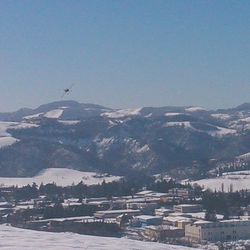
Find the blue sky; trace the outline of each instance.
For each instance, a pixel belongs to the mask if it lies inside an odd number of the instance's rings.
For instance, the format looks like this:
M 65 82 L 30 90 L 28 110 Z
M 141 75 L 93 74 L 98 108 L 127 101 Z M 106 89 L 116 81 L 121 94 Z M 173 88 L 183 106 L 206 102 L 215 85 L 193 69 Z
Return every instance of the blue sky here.
M 75 83 L 73 91 L 67 98 L 82 102 L 95 103 L 111 107 L 127 108 L 144 106 L 197 105 L 210 109 L 218 107 L 230 107 L 250 101 L 250 1 L 243 0 L 239 1 L 188 0 L 80 0 L 26 0 L 18 1 L 0 1 L 0 111 L 8 111 L 23 107 L 35 107 L 44 103 L 60 100 L 62 89 Z

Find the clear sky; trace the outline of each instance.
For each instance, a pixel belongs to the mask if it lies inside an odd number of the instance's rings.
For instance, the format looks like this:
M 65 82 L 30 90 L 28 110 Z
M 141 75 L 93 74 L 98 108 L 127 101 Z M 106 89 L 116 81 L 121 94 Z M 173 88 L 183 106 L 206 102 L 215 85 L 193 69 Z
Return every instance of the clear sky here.
M 206 108 L 231 107 L 250 100 L 250 1 L 246 0 L 195 0 L 78 0 L 8 0 L 0 2 L 0 111 L 8 111 L 23 107 L 34 107 L 48 102 L 60 100 L 62 89 L 75 83 L 72 93 L 66 98 L 82 102 L 95 103 L 110 107 L 125 108 L 147 106 L 188 105 L 198 105 Z

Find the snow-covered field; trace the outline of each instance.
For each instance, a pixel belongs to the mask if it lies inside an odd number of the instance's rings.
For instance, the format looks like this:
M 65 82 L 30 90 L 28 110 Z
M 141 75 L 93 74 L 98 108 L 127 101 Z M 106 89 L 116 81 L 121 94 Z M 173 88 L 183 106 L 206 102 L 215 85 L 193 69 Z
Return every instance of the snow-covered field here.
M 186 107 L 185 111 L 190 112 L 195 112 L 206 111 L 204 108 L 200 107 L 193 107 L 195 106 L 187 108 Z
M 237 132 L 236 130 L 232 129 L 225 128 L 217 126 L 214 126 L 214 130 L 208 131 L 207 132 L 209 135 L 217 137 L 221 137 L 232 134 L 236 134 Z M 187 121 L 184 121 L 180 122 L 166 122 L 164 125 L 164 127 L 181 127 L 187 129 L 193 129 L 191 130 L 202 132 L 202 130 L 197 129 L 193 126 L 191 122 Z
M 26 120 L 27 120 L 40 117 L 40 116 L 44 114 L 43 111 L 42 113 L 36 113 L 38 114 L 29 115 L 22 118 Z
M 48 111 L 44 116 L 44 117 L 51 118 L 58 118 L 63 114 L 64 110 L 62 109 L 56 109 L 54 110 Z
M 176 127 L 176 126 L 185 128 L 189 128 L 195 130 L 189 121 L 185 121 L 181 122 L 169 122 L 165 123 L 164 127 Z
M 250 189 L 250 171 L 238 171 L 236 172 L 232 172 L 226 173 L 219 177 L 207 179 L 203 179 L 198 181 L 193 182 L 193 184 L 196 183 L 204 188 L 213 190 L 222 191 L 222 187 L 224 188 L 224 192 L 228 192 L 230 189 L 230 185 L 232 185 L 233 192 L 234 191 L 238 191 L 244 189 Z
M 13 144 L 19 141 L 19 140 L 13 137 L 9 136 L 5 137 L 0 137 L 0 148 L 1 148 L 12 145 Z
M 109 118 L 123 118 L 129 116 L 135 116 L 140 114 L 141 108 L 137 108 L 139 109 L 123 109 L 115 111 L 107 112 L 103 113 L 102 116 L 105 116 Z
M 72 249 L 91 250 L 170 250 L 195 249 L 181 246 L 176 246 L 151 242 L 146 242 L 115 238 L 101 237 L 82 235 L 71 233 L 59 233 L 41 232 L 16 228 L 10 226 L 4 225 L 0 225 L 0 250 L 25 250 L 29 249 L 36 250 L 40 249 L 53 250 L 68 250 Z
M 35 127 L 38 127 L 38 125 L 30 123 L 20 122 L 10 122 L 0 121 L 0 148 L 1 148 L 12 145 L 13 144 L 19 141 L 19 140 L 13 137 L 12 136 L 9 132 L 6 131 L 9 129 L 23 129 Z
M 171 116 L 175 116 L 182 115 L 182 113 L 170 112 L 166 113 L 165 112 L 165 116 L 168 116 L 166 117 Z
M 79 121 L 81 120 L 58 120 L 58 122 L 63 124 L 66 125 L 75 125 L 81 122 Z
M 37 176 L 28 178 L 12 178 L 0 177 L 0 186 L 11 186 L 16 185 L 20 187 L 30 184 L 34 182 L 38 185 L 42 184 L 40 183 L 46 184 L 55 182 L 58 186 L 68 186 L 73 184 L 71 183 L 77 184 L 82 181 L 83 181 L 84 184 L 89 185 L 101 184 L 103 181 L 108 182 L 116 181 L 120 179 L 121 178 L 117 176 L 101 177 L 97 177 L 97 174 L 93 172 L 84 172 L 71 169 L 61 168 L 49 168 L 39 173 Z
M 214 114 L 211 114 L 211 116 L 217 119 L 224 120 L 228 120 L 232 117 L 228 114 L 218 113 Z
M 236 134 L 237 132 L 236 130 L 232 129 L 225 128 L 217 126 L 216 128 L 218 129 L 214 131 L 210 131 L 209 134 L 212 136 L 216 136 L 220 137 L 232 134 Z

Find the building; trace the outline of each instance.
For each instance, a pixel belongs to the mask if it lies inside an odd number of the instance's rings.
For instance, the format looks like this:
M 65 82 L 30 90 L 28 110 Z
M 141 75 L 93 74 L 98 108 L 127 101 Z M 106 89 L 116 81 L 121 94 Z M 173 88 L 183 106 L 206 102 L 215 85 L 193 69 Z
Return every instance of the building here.
M 154 193 L 153 191 L 149 190 L 144 190 L 139 192 L 138 192 L 134 195 L 137 197 L 145 197 L 147 195 Z
M 171 226 L 165 225 L 161 225 L 157 226 L 148 226 L 146 227 L 144 232 L 150 239 L 151 240 L 164 240 L 168 238 L 173 238 L 184 237 L 184 230 L 182 229 Z
M 157 216 L 143 215 L 139 215 L 141 216 L 137 216 L 136 215 L 135 220 L 138 220 L 141 225 L 142 226 L 157 225 L 161 225 L 163 221 L 163 218 L 161 216 Z
M 180 228 L 184 229 L 187 224 L 190 224 L 194 221 L 190 218 L 189 218 L 181 216 L 167 216 L 169 217 L 164 217 L 163 219 L 163 223 L 167 225 L 169 225 Z
M 115 218 L 121 215 L 125 214 L 131 216 L 136 216 L 141 214 L 141 211 L 139 210 L 126 209 L 124 210 L 113 210 L 97 211 L 94 215 L 94 217 L 99 219 L 110 218 Z
M 189 213 L 200 212 L 202 211 L 202 206 L 199 204 L 182 204 L 178 205 L 175 205 L 174 208 L 175 212 L 185 213 Z
M 158 216 L 163 216 L 163 217 L 167 216 L 172 212 L 174 211 L 170 209 L 169 209 L 162 207 L 164 208 L 155 209 L 155 215 Z
M 155 209 L 158 207 L 158 203 L 144 202 L 142 203 L 127 203 L 127 204 L 126 208 L 129 209 L 134 209 L 138 210 L 137 209 L 141 210 L 143 214 L 151 215 L 154 214 Z
M 168 194 L 166 193 L 152 192 L 154 193 L 146 194 L 145 197 L 160 199 L 158 200 L 161 202 L 166 202 L 168 198 Z
M 178 197 L 184 199 L 190 199 L 194 198 L 194 191 L 192 189 L 184 188 L 173 188 L 169 190 L 168 193 L 171 196 Z
M 244 220 L 238 219 L 236 220 L 223 220 L 218 222 L 202 221 L 197 221 L 192 224 L 186 225 L 185 228 L 185 236 L 189 239 L 196 242 L 209 241 L 213 242 L 220 241 L 226 241 L 244 239 L 249 239 L 250 237 L 250 221 L 248 220 Z

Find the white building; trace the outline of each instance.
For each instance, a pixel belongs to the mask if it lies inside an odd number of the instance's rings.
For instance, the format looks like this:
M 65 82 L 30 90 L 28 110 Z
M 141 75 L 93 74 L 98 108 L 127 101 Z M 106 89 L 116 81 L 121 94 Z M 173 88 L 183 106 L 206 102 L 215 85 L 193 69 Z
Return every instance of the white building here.
M 204 241 L 209 241 L 213 242 L 220 241 L 226 241 L 244 239 L 249 239 L 250 237 L 250 221 L 248 220 L 242 220 L 239 219 L 235 220 L 223 220 L 218 222 L 202 221 L 197 221 L 192 224 L 190 224 L 185 226 L 185 237 L 193 241 L 199 242 Z

